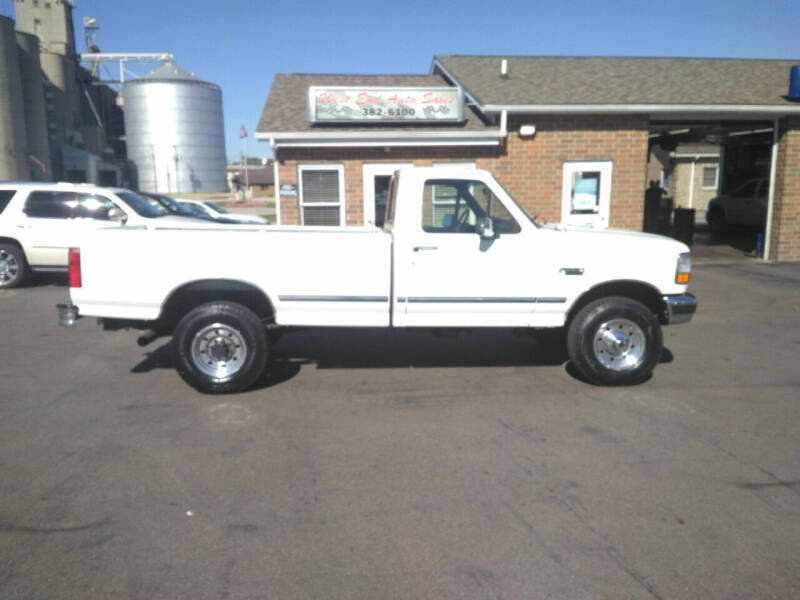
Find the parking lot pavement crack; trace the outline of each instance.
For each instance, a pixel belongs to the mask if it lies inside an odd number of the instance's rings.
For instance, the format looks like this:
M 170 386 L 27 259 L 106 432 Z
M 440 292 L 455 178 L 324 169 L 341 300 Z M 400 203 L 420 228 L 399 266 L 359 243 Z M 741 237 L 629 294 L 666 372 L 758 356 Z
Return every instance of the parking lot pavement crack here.
M 644 589 L 646 590 L 651 597 L 657 600 L 663 600 L 663 598 L 645 576 L 629 564 L 628 560 L 613 546 L 608 546 L 606 552 L 610 559 Z
M 656 588 L 648 581 L 647 577 L 638 571 L 630 562 L 616 547 L 606 534 L 593 525 L 582 513 L 583 505 L 578 497 L 557 491 L 559 489 L 570 489 L 570 482 L 564 482 L 559 480 L 548 488 L 551 493 L 550 498 L 558 507 L 571 515 L 574 520 L 597 540 L 598 546 L 605 548 L 606 555 L 610 558 L 612 562 L 632 579 L 652 597 L 658 600 L 663 600 Z M 550 558 L 563 567 L 563 560 L 559 554 L 549 546 L 537 532 L 532 523 L 527 519 L 509 503 L 503 502 L 507 509 L 521 522 L 527 526 L 528 530 L 547 551 Z
M 109 517 L 98 521 L 83 524 L 75 525 L 52 526 L 50 527 L 20 524 L 6 521 L 0 519 L 0 533 L 17 533 L 40 534 L 49 534 L 79 532 L 98 528 L 106 526 L 110 524 L 111 520 Z
M 561 555 L 553 549 L 536 529 L 530 521 L 508 502 L 503 501 L 502 503 L 515 519 L 522 524 L 537 544 L 545 550 L 549 558 L 561 568 L 565 568 L 563 562 Z

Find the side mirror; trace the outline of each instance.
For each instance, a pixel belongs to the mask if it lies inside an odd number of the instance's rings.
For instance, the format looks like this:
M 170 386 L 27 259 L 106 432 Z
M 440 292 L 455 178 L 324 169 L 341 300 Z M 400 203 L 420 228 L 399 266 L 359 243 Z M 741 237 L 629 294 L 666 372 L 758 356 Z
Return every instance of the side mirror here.
M 496 236 L 493 230 L 493 225 L 490 217 L 485 216 L 479 218 L 476 225 L 476 233 L 483 239 L 494 239 Z
M 127 214 L 121 209 L 117 207 L 114 207 L 109 209 L 107 216 L 109 220 L 119 222 L 125 224 L 128 218 Z

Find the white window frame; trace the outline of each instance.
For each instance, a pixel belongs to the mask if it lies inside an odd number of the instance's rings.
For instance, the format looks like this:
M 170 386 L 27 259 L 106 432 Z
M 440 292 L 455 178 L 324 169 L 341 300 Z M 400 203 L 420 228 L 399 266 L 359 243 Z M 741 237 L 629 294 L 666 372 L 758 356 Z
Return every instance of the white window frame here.
M 702 165 L 703 172 L 701 175 L 701 185 L 702 189 L 709 190 L 716 190 L 718 186 L 719 178 L 719 165 Z M 704 185 L 704 170 L 708 168 L 713 168 L 716 170 L 714 184 L 710 186 Z
M 340 222 L 339 227 L 346 227 L 345 194 L 344 169 L 344 164 L 316 163 L 298 164 L 298 200 L 301 226 L 305 226 L 304 219 L 304 208 L 302 178 L 303 171 L 334 170 L 338 172 L 339 188 L 339 203 L 328 202 L 322 203 L 312 203 L 307 206 L 312 207 L 324 207 L 339 206 L 339 218 Z
M 613 166 L 613 161 L 609 160 L 596 161 L 568 160 L 563 163 L 562 172 L 562 224 L 567 225 L 587 226 L 597 228 L 607 228 L 609 224 Z M 593 215 L 571 215 L 572 174 L 575 171 L 600 171 L 599 212 Z
M 391 176 L 399 169 L 413 166 L 413 162 L 404 162 L 400 163 L 364 163 L 362 167 L 362 190 L 363 206 L 364 226 L 374 226 L 375 218 L 374 178 L 377 176 Z

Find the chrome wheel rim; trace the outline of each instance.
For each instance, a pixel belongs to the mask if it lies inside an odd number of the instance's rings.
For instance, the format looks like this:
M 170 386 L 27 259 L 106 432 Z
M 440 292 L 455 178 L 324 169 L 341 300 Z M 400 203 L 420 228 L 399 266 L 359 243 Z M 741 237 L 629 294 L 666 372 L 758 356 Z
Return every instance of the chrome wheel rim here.
M 6 285 L 16 279 L 19 273 L 19 263 L 14 255 L 5 250 L 0 250 L 0 286 Z
M 190 349 L 190 355 L 193 363 L 201 372 L 215 380 L 224 380 L 230 378 L 243 368 L 247 354 L 247 347 L 241 332 L 229 325 L 217 322 L 209 325 L 200 330 L 193 338 Z
M 593 347 L 595 358 L 606 368 L 613 371 L 629 371 L 637 368 L 643 363 L 646 347 L 646 341 L 644 333 L 639 325 L 628 319 L 617 318 L 602 323 L 598 328 L 594 336 Z

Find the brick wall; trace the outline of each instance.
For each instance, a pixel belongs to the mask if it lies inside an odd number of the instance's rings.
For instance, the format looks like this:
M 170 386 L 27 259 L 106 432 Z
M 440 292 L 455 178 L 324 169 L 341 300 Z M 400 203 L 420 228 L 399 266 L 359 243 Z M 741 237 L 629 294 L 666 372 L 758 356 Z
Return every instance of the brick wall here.
M 800 261 L 800 118 L 787 122 L 781 129 L 776 165 L 775 188 L 770 249 L 770 259 L 780 261 Z
M 647 158 L 648 126 L 646 117 L 575 117 L 567 119 L 547 117 L 510 119 L 508 136 L 504 147 L 455 147 L 378 149 L 320 148 L 312 149 L 294 148 L 277 150 L 280 184 L 297 183 L 297 163 L 316 162 L 333 162 L 345 165 L 346 221 L 348 225 L 363 225 L 362 163 L 367 162 L 410 162 L 417 166 L 427 166 L 440 161 L 476 161 L 477 167 L 491 171 L 515 199 L 531 213 L 549 221 L 560 221 L 563 162 L 570 160 L 613 160 L 610 218 L 610 226 L 638 230 L 642 227 Z M 298 198 L 281 196 L 281 224 L 299 224 Z M 536 124 L 537 131 L 533 138 L 521 138 L 516 131 L 521 123 Z

